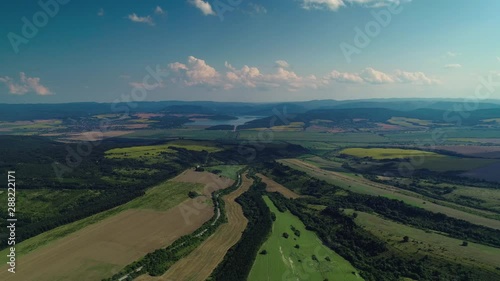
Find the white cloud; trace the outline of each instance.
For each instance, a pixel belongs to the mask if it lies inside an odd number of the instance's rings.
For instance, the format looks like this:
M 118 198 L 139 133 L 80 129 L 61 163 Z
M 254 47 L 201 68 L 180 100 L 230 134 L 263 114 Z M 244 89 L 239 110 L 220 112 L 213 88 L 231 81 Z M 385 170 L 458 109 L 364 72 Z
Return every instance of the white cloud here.
M 425 85 L 431 85 L 440 84 L 441 82 L 440 80 L 428 77 L 425 73 L 421 72 L 409 72 L 398 70 L 397 70 L 394 76 L 397 81 L 401 83 L 407 83 Z
M 225 62 L 226 72 L 224 73 L 218 71 L 203 60 L 190 56 L 187 64 L 177 62 L 169 64 L 169 68 L 172 72 L 172 80 L 188 86 L 200 85 L 229 90 L 237 87 L 250 88 L 271 88 L 282 87 L 287 89 L 293 91 L 303 88 L 317 88 L 323 83 L 313 75 L 303 77 L 291 71 L 284 68 L 289 64 L 284 61 L 279 61 L 280 63 L 276 63 L 277 67 L 276 71 L 272 73 L 262 73 L 257 67 L 245 65 L 239 70 L 227 62 Z
M 455 57 L 461 55 L 460 53 L 454 52 L 452 52 L 450 51 L 445 54 L 449 57 Z
M 176 62 L 169 64 L 172 81 L 187 86 L 201 85 L 216 89 L 253 88 L 261 89 L 276 88 L 283 88 L 293 92 L 302 89 L 317 89 L 321 87 L 325 87 L 332 82 L 339 83 L 348 83 L 369 85 L 394 84 L 433 85 L 440 83 L 440 80 L 428 77 L 424 72 L 412 72 L 397 70 L 392 73 L 386 73 L 370 67 L 364 69 L 358 73 L 342 72 L 334 70 L 321 78 L 318 78 L 314 75 L 300 75 L 295 72 L 288 69 L 289 64 L 285 61 L 279 60 L 275 62 L 276 71 L 269 73 L 263 73 L 258 67 L 245 65 L 239 69 L 233 66 L 229 63 L 225 62 L 226 71 L 218 71 L 203 60 L 190 56 L 187 63 Z
M 128 19 L 132 21 L 132 22 L 143 23 L 150 24 L 148 25 L 154 26 L 155 24 L 151 16 L 147 15 L 149 16 L 142 17 L 138 16 L 134 13 L 129 15 L 128 14 Z
M 447 64 L 443 67 L 450 69 L 455 69 L 460 68 L 463 66 L 460 64 Z
M 327 80 L 331 80 L 339 82 L 356 83 L 363 83 L 364 81 L 358 74 L 354 73 L 348 73 L 344 72 L 344 73 L 334 70 L 324 78 Z
M 500 62 L 500 57 L 497 57 L 497 61 Z
M 214 68 L 207 64 L 204 60 L 200 59 L 190 56 L 188 59 L 188 63 L 184 64 L 177 62 L 169 64 L 169 68 L 175 73 L 179 74 L 179 79 L 189 86 L 204 84 L 209 85 L 215 86 L 220 83 L 220 75 Z
M 387 6 L 392 5 L 399 5 L 403 2 L 409 2 L 412 0 L 302 0 L 302 7 L 305 9 L 328 9 L 333 11 L 337 11 L 342 7 L 358 5 L 358 6 L 370 8 L 378 8 Z
M 102 15 L 103 17 L 105 13 L 104 12 L 103 8 L 100 8 L 97 13 L 97 15 L 102 17 Z
M 201 10 L 204 15 L 215 15 L 215 13 L 212 8 L 212 7 L 208 1 L 198 0 L 190 0 L 189 2 L 200 10 Z
M 341 83 L 375 84 L 388 84 L 401 83 L 399 84 L 409 83 L 419 85 L 432 85 L 441 83 L 436 79 L 430 78 L 422 72 L 409 72 L 400 70 L 396 70 L 393 74 L 387 73 L 368 67 L 363 70 L 359 73 L 340 72 L 336 70 L 333 71 L 324 77 L 324 81 L 333 81 Z
M 43 96 L 50 95 L 53 93 L 49 89 L 40 83 L 40 78 L 36 77 L 27 77 L 24 72 L 20 72 L 20 79 L 19 83 L 15 82 L 12 78 L 7 76 L 3 77 L 0 77 L 0 82 L 2 82 L 6 85 L 9 90 L 9 94 L 23 95 L 29 92 L 33 92 L 37 94 Z
M 266 14 L 267 12 L 267 10 L 264 6 L 253 3 L 249 3 L 248 5 L 250 9 L 249 13 L 252 14 Z
M 275 61 L 276 66 L 279 67 L 283 68 L 287 68 L 289 67 L 289 63 L 286 61 L 282 60 L 279 60 Z
M 373 84 L 383 84 L 394 83 L 395 79 L 390 75 L 380 71 L 378 71 L 372 68 L 368 67 L 363 70 L 360 74 L 360 76 L 365 82 Z
M 159 6 L 158 5 L 155 9 L 155 14 L 161 15 L 165 14 L 165 11 Z
M 344 1 L 342 0 L 303 0 L 303 5 L 302 5 L 304 9 L 318 9 L 327 8 L 331 10 L 336 11 L 341 7 L 345 6 Z

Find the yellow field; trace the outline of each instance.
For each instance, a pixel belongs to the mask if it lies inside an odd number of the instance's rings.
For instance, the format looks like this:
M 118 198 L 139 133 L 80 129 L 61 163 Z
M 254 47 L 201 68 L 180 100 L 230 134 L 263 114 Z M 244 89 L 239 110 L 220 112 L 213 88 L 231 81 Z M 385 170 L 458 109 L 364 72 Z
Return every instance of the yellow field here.
M 296 194 L 296 193 L 280 184 L 265 176 L 261 174 L 257 174 L 257 176 L 261 178 L 263 183 L 264 182 L 267 186 L 266 187 L 266 191 L 269 192 L 277 192 L 281 194 L 285 197 L 289 199 L 295 199 L 300 197 L 300 195 Z
M 418 150 L 409 149 L 387 148 L 348 148 L 341 151 L 339 153 L 347 155 L 361 158 L 368 157 L 378 160 L 389 159 L 400 159 L 412 157 L 430 156 L 437 157 L 442 156 L 436 153 Z
M 153 277 L 146 275 L 140 276 L 136 281 L 149 281 L 153 280 L 164 281 L 176 280 L 177 281 L 202 281 L 206 280 L 217 266 L 223 259 L 226 253 L 232 246 L 238 242 L 247 224 L 247 219 L 244 217 L 242 207 L 234 200 L 249 189 L 253 182 L 244 175 L 242 177 L 242 184 L 240 188 L 228 195 L 224 196 L 225 208 L 227 216 L 228 222 L 220 226 L 220 228 L 197 248 L 187 256 L 176 263 L 162 276 L 158 277 Z
M 7 273 L 6 266 L 0 267 L 0 280 L 25 281 L 77 281 L 100 280 L 113 275 L 127 265 L 153 251 L 169 245 L 182 236 L 191 233 L 200 227 L 214 215 L 212 203 L 207 195 L 216 189 L 228 187 L 234 181 L 203 172 L 187 171 L 179 176 L 148 191 L 145 195 L 119 207 L 120 211 L 91 224 L 85 226 L 22 256 L 18 257 L 18 266 L 16 274 Z M 194 189 L 204 194 L 194 199 L 188 199 L 188 191 Z M 47 235 L 43 233 L 18 245 L 18 251 L 22 251 L 24 245 L 30 244 L 29 240 L 41 240 L 37 237 Z M 186 209 L 197 210 L 186 217 Z M 48 232 L 57 232 L 59 228 Z M 187 183 L 188 177 L 192 180 Z M 80 223 L 76 222 L 71 225 Z

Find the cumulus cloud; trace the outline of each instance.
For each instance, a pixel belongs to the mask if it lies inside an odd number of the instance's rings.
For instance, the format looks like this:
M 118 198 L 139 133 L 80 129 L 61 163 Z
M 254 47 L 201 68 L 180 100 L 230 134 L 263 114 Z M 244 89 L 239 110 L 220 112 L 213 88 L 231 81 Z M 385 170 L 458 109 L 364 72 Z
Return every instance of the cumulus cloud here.
M 189 2 L 197 8 L 205 15 L 215 15 L 215 13 L 212 8 L 212 7 L 208 1 L 198 0 L 190 0 Z
M 279 60 L 275 61 L 276 66 L 279 67 L 283 68 L 287 68 L 289 67 L 289 63 L 286 61 L 282 60 Z
M 336 11 L 343 7 L 350 5 L 351 6 L 357 5 L 358 6 L 370 8 L 377 8 L 384 7 L 390 5 L 399 5 L 404 2 L 409 2 L 412 0 L 302 0 L 302 7 L 305 9 L 328 9 L 334 11 Z
M 280 64 L 276 63 L 277 68 L 275 72 L 269 73 L 263 73 L 257 67 L 245 65 L 238 69 L 233 66 L 229 63 L 225 62 L 226 71 L 218 71 L 203 60 L 190 56 L 187 63 L 175 62 L 168 65 L 171 72 L 173 81 L 181 83 L 188 86 L 200 85 L 228 90 L 239 87 L 248 88 L 257 88 L 261 89 L 270 88 L 283 87 L 291 91 L 297 90 L 303 88 L 316 88 L 323 83 L 313 75 L 303 77 L 290 70 L 286 69 L 287 63 L 279 60 Z
M 151 16 L 149 15 L 144 17 L 136 16 L 138 15 L 134 13 L 129 15 L 128 14 L 128 19 L 132 21 L 132 22 L 143 23 L 153 26 L 155 25 L 155 24 Z
M 397 70 L 393 73 L 387 73 L 368 67 L 358 73 L 340 72 L 336 70 L 333 71 L 324 77 L 325 81 L 332 81 L 340 83 L 376 84 L 387 84 L 402 83 L 400 84 L 409 83 L 419 85 L 432 85 L 441 83 L 438 79 L 429 78 L 424 72 L 410 72 L 399 70 Z
M 339 82 L 354 83 L 363 83 L 364 81 L 358 74 L 354 73 L 348 73 L 344 72 L 344 73 L 334 70 L 324 78 L 327 80 L 331 80 Z
M 383 84 L 394 83 L 395 79 L 390 75 L 380 71 L 378 71 L 372 68 L 368 67 L 363 70 L 360 74 L 360 76 L 365 82 L 373 84 Z
M 450 69 L 455 69 L 460 68 L 463 66 L 460 64 L 447 64 L 443 67 Z
M 440 80 L 428 77 L 424 72 L 410 72 L 401 70 L 397 70 L 392 73 L 387 73 L 368 67 L 358 72 L 342 72 L 335 70 L 319 78 L 314 75 L 301 75 L 289 69 L 289 64 L 285 61 L 281 60 L 275 61 L 275 70 L 267 73 L 262 72 L 258 67 L 245 65 L 240 68 L 236 68 L 228 62 L 225 62 L 225 70 L 218 71 L 204 60 L 191 56 L 189 56 L 187 63 L 176 62 L 169 64 L 169 69 L 171 73 L 171 81 L 187 86 L 206 86 L 215 89 L 254 88 L 258 89 L 283 88 L 293 92 L 302 89 L 317 89 L 321 87 L 325 87 L 332 83 L 344 83 L 372 85 L 395 84 L 434 85 L 440 83 Z
M 155 9 L 155 14 L 161 15 L 165 14 L 165 11 L 159 6 L 158 5 Z
M 203 84 L 216 86 L 220 81 L 220 73 L 215 70 L 216 69 L 207 64 L 204 60 L 189 56 L 187 64 L 176 62 L 168 65 L 171 70 L 179 75 L 179 79 L 184 83 L 189 86 L 198 85 Z
M 398 82 L 403 83 L 419 84 L 424 85 L 431 85 L 440 84 L 441 82 L 440 80 L 428 77 L 425 73 L 421 72 L 409 72 L 398 70 L 397 70 L 394 76 Z
M 36 77 L 28 77 L 24 72 L 20 72 L 20 81 L 16 82 L 13 78 L 6 76 L 4 77 L 0 77 L 0 82 L 4 83 L 7 87 L 9 89 L 9 93 L 17 95 L 23 95 L 29 92 L 33 92 L 37 94 L 43 96 L 50 95 L 53 93 L 49 89 L 40 83 L 40 78 Z

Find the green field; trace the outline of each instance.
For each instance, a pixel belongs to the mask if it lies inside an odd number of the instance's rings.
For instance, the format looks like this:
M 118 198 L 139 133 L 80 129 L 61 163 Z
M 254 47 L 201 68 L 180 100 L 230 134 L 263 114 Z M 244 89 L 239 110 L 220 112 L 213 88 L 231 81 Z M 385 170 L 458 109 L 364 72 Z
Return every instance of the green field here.
M 340 154 L 343 154 L 360 158 L 369 157 L 377 160 L 392 159 L 402 159 L 412 157 L 425 157 L 429 156 L 438 157 L 442 157 L 436 153 L 418 150 L 409 149 L 389 148 L 348 148 L 340 151 Z
M 475 224 L 482 225 L 492 228 L 500 229 L 500 221 L 487 217 L 491 212 L 471 208 L 453 203 L 426 197 L 417 193 L 370 181 L 359 175 L 351 173 L 340 173 L 323 170 L 318 167 L 313 169 L 285 160 L 279 160 L 278 162 L 282 163 L 294 169 L 308 173 L 311 176 L 335 185 L 339 187 L 353 192 L 375 196 L 382 196 L 387 198 L 401 200 L 407 204 L 425 209 L 433 212 L 446 214 L 448 216 L 464 220 Z
M 16 195 L 18 208 L 17 215 L 29 217 L 34 222 L 50 218 L 56 216 L 62 212 L 73 212 L 77 210 L 80 204 L 85 204 L 99 198 L 104 191 L 96 190 L 90 190 L 76 189 L 72 190 L 68 189 L 61 190 L 45 189 L 18 189 Z M 0 193 L 0 200 L 3 202 L 7 202 L 7 193 L 5 192 Z
M 203 188 L 203 184 L 187 183 L 183 183 L 170 181 L 166 181 L 146 191 L 146 194 L 131 201 L 123 205 L 117 207 L 65 225 L 53 229 L 17 244 L 16 248 L 17 250 L 16 255 L 21 256 L 49 243 L 97 222 L 128 209 L 149 209 L 161 211 L 170 209 L 188 198 L 189 191 L 195 191 L 200 192 Z M 8 251 L 4 250 L 0 252 L 1 256 L 5 257 Z
M 171 145 L 165 144 L 161 145 L 147 146 L 138 146 L 123 148 L 117 148 L 109 150 L 105 152 L 105 157 L 111 159 L 132 159 L 151 158 L 160 157 L 161 153 L 175 153 L 175 151 L 168 148 Z
M 415 165 L 415 169 L 426 169 L 437 172 L 456 171 L 467 171 L 487 166 L 494 163 L 499 160 L 493 159 L 471 158 L 467 158 L 448 156 L 432 155 L 425 157 L 423 163 L 420 165 Z
M 239 171 L 246 166 L 242 165 L 219 165 L 215 166 L 205 167 L 206 170 L 210 172 L 219 171 L 221 171 L 216 174 L 235 180 L 237 180 L 238 171 Z
M 317 142 L 340 143 L 385 143 L 390 142 L 390 140 L 378 134 L 370 133 L 331 133 L 309 132 L 297 132 L 275 131 L 269 130 L 269 135 L 272 135 L 272 139 L 276 141 L 298 141 Z M 244 130 L 240 132 L 240 139 L 246 140 L 247 139 L 262 139 L 262 134 L 264 133 L 254 130 Z
M 151 162 L 162 158 L 162 155 L 169 153 L 176 153 L 176 151 L 172 149 L 172 147 L 185 149 L 193 151 L 199 151 L 216 152 L 222 150 L 221 148 L 215 147 L 208 143 L 204 143 L 188 141 L 175 141 L 160 145 L 142 146 L 136 146 L 132 147 L 120 148 L 111 149 L 105 152 L 105 157 L 111 159 L 143 159 L 144 161 Z
M 198 140 L 205 140 L 228 139 L 234 139 L 235 133 L 231 131 L 202 130 L 196 129 L 159 129 L 157 130 L 140 130 L 123 136 L 123 137 L 130 138 L 151 139 L 182 138 Z
M 315 233 L 307 230 L 302 222 L 288 211 L 284 213 L 279 212 L 270 199 L 266 195 L 264 199 L 271 211 L 276 215 L 276 219 L 273 225 L 272 234 L 262 246 L 250 272 L 248 281 L 281 280 L 341 280 L 345 281 L 354 280 L 362 280 L 357 271 L 352 265 L 327 247 L 323 245 Z M 295 235 L 291 226 L 300 231 L 300 236 Z M 290 237 L 284 239 L 283 235 L 286 231 Z M 268 253 L 262 254 L 264 250 Z M 298 249 L 294 246 L 299 245 Z
M 452 261 L 460 261 L 465 264 L 474 265 L 494 271 L 496 267 L 500 267 L 500 249 L 479 244 L 469 242 L 467 247 L 462 246 L 462 240 L 454 239 L 438 233 L 418 229 L 388 220 L 376 215 L 362 212 L 355 212 L 358 214 L 355 220 L 356 223 L 388 243 L 390 245 L 401 251 L 408 253 L 412 253 L 415 255 L 431 255 Z M 404 236 L 408 236 L 411 240 L 406 243 L 402 243 Z M 352 210 L 346 210 L 347 213 L 352 213 Z

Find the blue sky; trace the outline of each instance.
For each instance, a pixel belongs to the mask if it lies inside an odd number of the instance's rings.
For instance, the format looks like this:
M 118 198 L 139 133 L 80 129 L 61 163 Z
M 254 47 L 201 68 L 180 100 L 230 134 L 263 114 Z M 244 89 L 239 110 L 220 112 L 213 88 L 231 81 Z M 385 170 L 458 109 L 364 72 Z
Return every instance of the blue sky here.
M 474 1 L 396 0 L 277 0 L 271 1 L 247 0 L 177 0 L 126 0 L 122 1 L 40 0 L 56 11 L 50 16 L 36 0 L 2 1 L 0 35 L 0 103 L 97 101 L 110 102 L 133 95 L 145 100 L 198 100 L 267 102 L 320 99 L 410 98 L 421 97 L 466 98 L 474 95 L 479 79 L 500 71 L 500 39 L 498 35 L 500 2 L 493 0 Z M 162 72 L 160 81 L 148 76 L 147 67 Z M 38 30 L 27 34 L 23 17 Z M 390 20 L 377 20 L 375 14 L 390 16 Z M 500 99 L 500 91 L 495 91 L 488 97 Z

